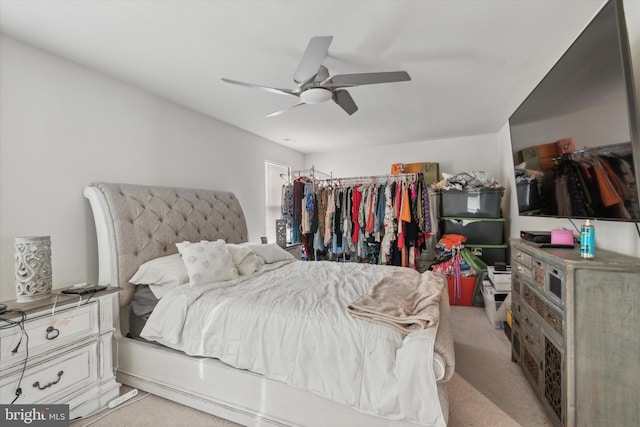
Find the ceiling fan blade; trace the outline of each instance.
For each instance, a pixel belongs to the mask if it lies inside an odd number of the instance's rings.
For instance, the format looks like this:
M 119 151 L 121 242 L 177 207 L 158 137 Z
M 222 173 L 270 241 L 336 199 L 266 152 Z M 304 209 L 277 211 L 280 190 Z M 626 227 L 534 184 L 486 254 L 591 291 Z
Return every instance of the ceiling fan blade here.
M 311 38 L 294 74 L 293 79 L 297 84 L 302 85 L 312 80 L 318 71 L 327 54 L 330 45 L 333 39 L 333 36 L 320 36 Z
M 350 94 L 345 90 L 341 90 L 339 89 L 334 91 L 332 97 L 333 101 L 341 107 L 347 114 L 352 115 L 358 110 L 358 108 Z
M 262 90 L 273 93 L 298 97 L 300 95 L 295 91 L 287 89 L 276 88 L 238 81 L 225 78 L 222 78 L 223 81 L 229 83 L 246 87 Z
M 406 71 L 396 71 L 394 72 L 359 73 L 353 74 L 348 74 L 336 75 L 332 77 L 324 84 L 321 85 L 324 87 L 348 87 L 384 83 L 407 81 L 412 80 Z
M 305 103 L 301 102 L 299 103 L 298 103 L 286 108 L 267 115 L 264 117 L 268 117 L 266 118 L 277 116 L 282 114 L 296 107 L 303 105 L 305 105 Z

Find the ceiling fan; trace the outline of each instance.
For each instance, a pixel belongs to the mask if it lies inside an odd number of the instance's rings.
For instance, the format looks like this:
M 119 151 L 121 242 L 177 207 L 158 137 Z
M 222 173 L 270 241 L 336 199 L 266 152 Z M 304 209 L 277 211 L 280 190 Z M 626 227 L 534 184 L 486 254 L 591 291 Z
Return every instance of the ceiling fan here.
M 267 117 L 279 115 L 295 107 L 307 104 L 319 104 L 332 100 L 351 116 L 359 109 L 350 94 L 343 88 L 374 84 L 407 81 L 412 80 L 406 71 L 343 74 L 330 76 L 327 68 L 322 65 L 334 36 L 321 36 L 311 38 L 293 76 L 293 80 L 298 86 L 293 89 L 287 89 L 270 87 L 223 78 L 224 82 L 267 91 L 273 93 L 291 96 L 299 98 L 299 102 L 286 109 L 271 113 Z

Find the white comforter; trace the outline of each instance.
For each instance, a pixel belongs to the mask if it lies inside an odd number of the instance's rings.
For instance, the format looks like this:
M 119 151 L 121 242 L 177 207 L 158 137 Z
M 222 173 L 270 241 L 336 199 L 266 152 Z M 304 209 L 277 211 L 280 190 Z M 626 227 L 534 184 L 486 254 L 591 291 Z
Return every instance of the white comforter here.
M 246 369 L 315 393 L 365 412 L 393 419 L 405 419 L 431 426 L 446 426 L 437 394 L 432 355 L 437 327 L 405 335 L 388 327 L 351 317 L 347 313 L 346 306 L 369 289 L 394 268 L 351 263 L 283 261 L 266 265 L 250 278 L 243 277 L 232 281 L 195 286 L 186 285 L 175 288 L 160 300 L 142 332 L 141 336 L 192 355 L 213 357 L 237 368 Z

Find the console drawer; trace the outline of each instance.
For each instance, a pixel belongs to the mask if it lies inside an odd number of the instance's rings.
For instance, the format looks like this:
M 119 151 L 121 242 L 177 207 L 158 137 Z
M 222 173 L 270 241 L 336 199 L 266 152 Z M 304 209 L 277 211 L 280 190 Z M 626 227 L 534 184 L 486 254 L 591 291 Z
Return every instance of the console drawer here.
M 536 286 L 540 291 L 544 292 L 545 275 L 546 275 L 545 271 L 545 267 L 546 267 L 545 263 L 539 260 L 535 259 L 533 261 L 533 279 L 532 284 Z
M 512 266 L 512 274 L 518 278 L 525 280 L 530 283 L 533 279 L 533 275 L 531 269 L 517 262 L 515 262 Z
M 539 332 L 529 328 L 523 327 L 521 332 L 522 342 L 525 347 L 533 354 L 536 360 L 540 360 L 541 353 L 541 349 Z
M 516 248 L 512 248 L 512 262 L 516 261 L 528 269 L 531 269 L 532 261 L 532 256 Z
M 563 336 L 563 324 L 562 313 L 554 309 L 553 306 L 545 301 L 530 288 L 526 286 L 524 286 L 522 298 L 527 307 L 538 315 L 541 319 L 561 336 Z

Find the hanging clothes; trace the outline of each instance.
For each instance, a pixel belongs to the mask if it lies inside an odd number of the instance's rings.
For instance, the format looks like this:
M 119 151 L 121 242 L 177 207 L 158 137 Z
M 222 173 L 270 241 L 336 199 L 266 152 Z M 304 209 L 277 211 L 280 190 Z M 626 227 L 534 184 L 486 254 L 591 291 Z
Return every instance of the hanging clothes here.
M 361 190 L 362 184 L 357 184 L 353 189 L 352 215 L 351 216 L 353 224 L 352 242 L 357 243 L 359 238 L 360 230 L 360 223 L 358 219 L 359 211 L 362 198 L 362 194 Z
M 306 259 L 317 259 L 317 251 L 323 251 L 330 259 L 378 264 L 417 267 L 418 250 L 424 240 L 425 231 L 433 228 L 433 215 L 430 209 L 429 192 L 422 179 L 417 176 L 388 177 L 388 182 L 373 176 L 368 184 L 359 181 L 349 184 L 341 180 L 338 186 L 304 178 L 295 179 L 292 184 L 283 186 L 281 207 L 283 218 L 291 218 L 292 241 L 302 244 Z
M 384 227 L 384 235 L 381 244 L 381 261 L 384 265 L 390 262 L 391 247 L 393 242 L 395 241 L 397 228 L 396 221 L 395 210 L 393 206 L 393 197 L 392 197 L 395 184 L 396 183 L 386 186 L 385 191 L 385 200 L 384 219 L 383 223 Z
M 327 208 L 325 214 L 325 235 L 324 242 L 326 246 L 330 247 L 332 242 L 333 236 L 333 217 L 335 209 L 334 189 L 329 187 L 327 197 Z
M 281 206 L 281 218 L 287 220 L 287 226 L 290 230 L 293 225 L 293 185 L 288 182 L 282 185 Z
M 293 201 L 292 205 L 293 207 L 292 236 L 292 243 L 301 243 L 301 233 L 302 211 L 302 207 L 304 196 L 304 183 L 300 179 L 296 179 L 293 183 L 293 193 L 292 197 Z

